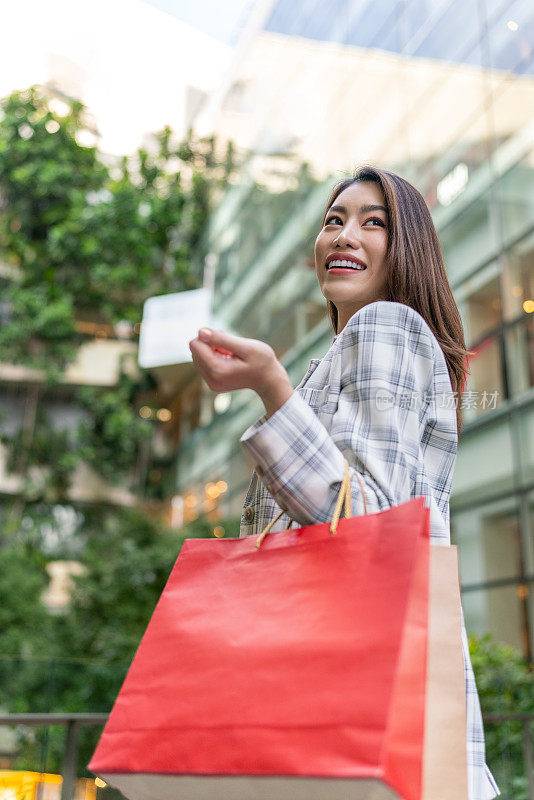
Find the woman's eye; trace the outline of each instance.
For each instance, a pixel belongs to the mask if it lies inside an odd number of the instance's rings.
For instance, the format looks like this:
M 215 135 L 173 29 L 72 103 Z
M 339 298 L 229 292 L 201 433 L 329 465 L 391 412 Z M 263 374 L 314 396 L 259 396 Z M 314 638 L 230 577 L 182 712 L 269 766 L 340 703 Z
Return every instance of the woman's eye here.
M 325 225 L 331 224 L 333 221 L 333 220 L 337 220 L 342 223 L 342 221 L 340 217 L 336 215 L 331 215 L 333 216 L 328 217 L 325 222 Z
M 384 221 L 379 218 L 370 218 L 363 224 L 374 223 L 381 227 L 386 227 Z

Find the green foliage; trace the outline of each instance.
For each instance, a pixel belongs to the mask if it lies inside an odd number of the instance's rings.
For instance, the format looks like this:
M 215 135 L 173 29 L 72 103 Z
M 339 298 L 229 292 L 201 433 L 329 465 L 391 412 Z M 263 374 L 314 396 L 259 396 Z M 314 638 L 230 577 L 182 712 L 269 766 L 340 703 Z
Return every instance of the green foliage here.
M 17 270 L 19 279 L 5 286 L 4 301 L 10 310 L 12 320 L 0 328 L 0 345 L 6 358 L 35 366 L 64 368 L 75 352 L 76 320 L 95 319 L 113 324 L 121 320 L 138 321 L 141 304 L 150 294 L 196 288 L 199 276 L 190 270 L 209 208 L 211 189 L 224 182 L 234 165 L 227 159 L 220 165 L 214 157 L 214 143 L 211 139 L 175 144 L 169 127 L 154 136 L 152 150 L 143 149 L 114 167 L 109 167 L 100 159 L 96 148 L 82 145 L 90 127 L 83 105 L 73 101 L 66 104 L 67 114 L 58 116 L 49 97 L 34 88 L 13 94 L 2 102 L 3 118 L 0 123 L 0 256 Z
M 1 360 L 44 370 L 49 387 L 57 384 L 84 341 L 80 326 L 89 323 L 112 326 L 121 321 L 138 322 L 143 302 L 152 295 L 198 287 L 202 233 L 213 195 L 235 167 L 231 148 L 219 164 L 213 138 L 196 140 L 191 133 L 185 142 L 177 143 L 169 127 L 154 135 L 150 146 L 114 164 L 100 156 L 95 146 L 87 146 L 88 134 L 97 139 L 83 104 L 75 101 L 58 100 L 34 87 L 3 99 L 0 126 L 0 259 L 11 271 L 10 278 L 3 278 L 0 335 Z M 118 387 L 72 389 L 71 402 L 87 413 L 76 437 L 56 434 L 47 420 L 40 417 L 31 436 L 11 436 L 12 463 L 20 462 L 20 448 L 26 448 L 23 467 L 46 466 L 46 480 L 26 479 L 26 497 L 62 498 L 79 456 L 114 483 L 130 479 L 141 451 L 146 452 L 152 424 L 138 418 L 135 397 L 145 388 L 146 380 L 142 374 L 137 382 L 123 376 Z
M 80 405 L 88 412 L 86 418 L 80 425 L 78 431 L 79 455 L 98 472 L 113 483 L 120 483 L 136 463 L 143 443 L 148 443 L 152 432 L 152 423 L 139 417 L 135 404 L 136 391 L 139 387 L 133 379 L 123 372 L 117 385 L 110 389 L 103 391 L 93 387 L 83 387 L 78 394 Z
M 2 673 L 0 704 L 12 711 L 62 711 L 66 712 L 109 711 L 185 539 L 212 536 L 213 524 L 201 518 L 177 531 L 169 530 L 136 509 L 99 507 L 85 508 L 78 523 L 78 532 L 83 538 L 84 573 L 75 578 L 71 604 L 61 615 L 51 616 L 40 603 L 40 595 L 46 584 L 43 563 L 36 557 L 37 543 L 32 532 L 28 540 L 9 550 L 0 570 L 0 590 L 7 596 L 20 597 L 20 608 L 10 606 L 0 611 L 1 634 L 0 643 Z M 46 741 L 39 734 L 38 743 L 46 747 L 46 765 L 49 770 L 59 770 L 64 742 L 63 731 L 51 730 Z M 87 764 L 100 731 L 88 728 L 83 731 L 80 746 L 80 768 Z M 31 738 L 23 740 L 18 767 L 36 766 L 35 744 Z M 239 520 L 223 522 L 229 533 L 237 533 Z
M 14 713 L 28 710 L 28 698 L 34 699 L 38 703 L 31 708 L 35 711 L 44 710 L 38 700 L 47 697 L 49 679 L 40 659 L 42 653 L 48 648 L 54 621 L 41 602 L 41 595 L 48 582 L 44 560 L 37 551 L 17 543 L 1 549 L 0 568 L 0 652 L 0 709 Z M 38 757 L 31 762 L 35 765 L 39 762 Z
M 38 406 L 33 432 L 26 443 L 26 432 L 20 427 L 12 437 L 4 437 L 4 442 L 10 444 L 9 455 L 6 464 L 9 471 L 15 473 L 21 473 L 24 479 L 22 495 L 26 500 L 33 500 L 42 497 L 49 502 L 64 499 L 69 485 L 69 481 L 78 461 L 78 455 L 73 437 L 69 431 L 54 429 L 42 408 Z M 40 469 L 27 470 L 28 464 Z
M 118 508 L 102 502 L 91 506 L 69 506 L 70 479 L 81 458 L 110 483 L 122 483 L 142 496 L 144 475 L 155 461 L 149 449 L 154 423 L 139 418 L 140 404 L 156 405 L 155 388 L 148 374 L 123 370 L 115 387 L 80 387 L 64 383 L 64 373 L 94 325 L 111 330 L 119 322 L 138 323 L 143 302 L 152 295 L 197 288 L 203 259 L 203 232 L 209 209 L 235 167 L 235 151 L 231 143 L 220 162 L 214 138 L 197 139 L 190 133 L 184 142 L 176 142 L 169 127 L 155 134 L 149 146 L 113 164 L 87 143 L 92 125 L 82 104 L 63 100 L 63 109 L 48 94 L 33 87 L 2 100 L 0 127 L 0 344 L 3 362 L 30 366 L 45 372 L 46 385 L 36 393 L 34 413 L 25 414 L 23 428 L 2 438 L 10 448 L 9 468 L 25 478 L 20 497 L 2 504 L 4 549 L 0 561 L 0 705 L 12 712 L 109 711 L 185 536 L 211 536 L 212 524 L 202 519 L 175 533 L 135 508 Z M 58 559 L 77 559 L 85 569 L 74 581 L 71 604 L 60 614 L 50 614 L 40 602 L 47 583 L 46 563 Z M 20 767 L 59 769 L 64 741 L 60 728 L 24 738 L 18 763 Z M 45 407 L 52 394 L 81 415 L 80 425 L 55 429 Z M 87 728 L 82 732 L 80 766 L 86 765 L 99 731 Z M 279 199 L 284 214 L 291 208 L 295 196 L 288 192 Z M 239 520 L 223 521 L 228 535 L 237 535 Z M 305 191 L 309 181 L 304 174 L 298 190 Z M 265 231 L 260 246 L 269 238 Z
M 476 675 L 481 705 L 485 713 L 514 713 L 525 712 L 534 713 L 534 674 L 518 649 L 512 646 L 497 642 L 488 635 L 481 637 L 470 636 L 470 652 L 474 671 Z
M 483 637 L 470 636 L 470 652 L 483 714 L 493 714 L 534 713 L 534 674 L 520 652 L 512 646 L 497 642 L 488 635 Z M 528 800 L 527 782 L 524 773 L 523 740 L 522 724 L 519 720 L 493 723 L 489 722 L 485 724 L 486 744 L 486 760 L 493 772 L 504 796 L 520 800 Z
M 0 562 L 0 596 L 3 600 L 0 604 L 0 654 L 9 654 L 16 657 L 38 655 L 47 639 L 50 629 L 50 617 L 40 600 L 40 596 L 48 582 L 45 566 L 45 561 L 37 552 L 19 544 L 2 548 Z M 6 685 L 0 680 L 0 686 Z M 3 697 L 0 704 L 6 702 Z

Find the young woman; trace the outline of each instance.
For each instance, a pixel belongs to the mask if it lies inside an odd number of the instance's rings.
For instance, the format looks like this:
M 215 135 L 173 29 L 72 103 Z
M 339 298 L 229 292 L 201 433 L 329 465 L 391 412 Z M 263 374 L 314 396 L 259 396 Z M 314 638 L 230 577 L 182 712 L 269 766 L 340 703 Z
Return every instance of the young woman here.
M 241 535 L 258 534 L 283 511 L 272 530 L 284 530 L 295 520 L 302 525 L 330 521 L 344 474 L 344 458 L 349 462 L 353 515 L 379 511 L 423 495 L 430 509 L 432 541 L 449 545 L 449 498 L 461 421 L 458 398 L 464 384 L 466 351 L 460 317 L 447 278 L 437 234 L 424 199 L 407 181 L 392 173 L 366 166 L 336 187 L 331 194 L 315 246 L 316 272 L 336 336 L 323 360 L 313 360 L 296 390 L 271 347 L 265 343 L 203 328 L 190 344 L 193 360 L 211 389 L 218 392 L 251 387 L 264 402 L 266 414 L 243 434 L 241 441 L 256 467 L 245 499 Z M 477 692 L 464 627 L 462 633 L 467 697 L 467 749 L 469 800 L 489 800 L 500 792 L 485 762 L 484 734 Z

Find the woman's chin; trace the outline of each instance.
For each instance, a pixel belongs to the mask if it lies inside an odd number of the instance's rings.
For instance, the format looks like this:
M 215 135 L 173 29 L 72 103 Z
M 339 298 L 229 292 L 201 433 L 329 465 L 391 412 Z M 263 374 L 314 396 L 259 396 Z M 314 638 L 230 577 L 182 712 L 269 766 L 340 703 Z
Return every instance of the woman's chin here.
M 344 306 L 349 307 L 353 305 L 357 306 L 366 301 L 363 293 L 351 293 L 351 294 L 344 292 L 329 292 L 327 293 L 323 293 L 326 299 L 333 303 L 338 308 Z

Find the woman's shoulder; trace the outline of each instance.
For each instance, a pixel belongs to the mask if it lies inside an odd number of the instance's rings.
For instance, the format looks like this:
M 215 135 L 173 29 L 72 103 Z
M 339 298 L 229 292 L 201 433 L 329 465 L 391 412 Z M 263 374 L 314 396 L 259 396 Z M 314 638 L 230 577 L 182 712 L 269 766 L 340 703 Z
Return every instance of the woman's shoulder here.
M 437 351 L 442 352 L 438 342 L 432 330 L 421 314 L 410 306 L 399 302 L 381 300 L 367 304 L 356 312 L 349 320 L 343 330 L 336 338 L 340 343 L 341 347 L 357 344 L 388 343 L 392 346 L 405 347 L 413 351 L 431 358 L 435 358 Z
M 348 321 L 346 328 L 356 327 L 362 324 L 362 322 L 370 323 L 383 324 L 391 326 L 404 326 L 408 323 L 415 329 L 423 329 L 434 336 L 428 324 L 420 313 L 410 306 L 396 301 L 379 300 L 367 304 L 357 311 Z

